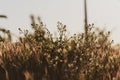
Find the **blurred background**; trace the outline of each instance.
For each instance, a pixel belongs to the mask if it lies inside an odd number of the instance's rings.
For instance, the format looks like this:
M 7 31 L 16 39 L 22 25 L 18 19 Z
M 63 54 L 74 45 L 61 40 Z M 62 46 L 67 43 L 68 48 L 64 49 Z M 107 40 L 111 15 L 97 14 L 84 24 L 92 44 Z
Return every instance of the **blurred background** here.
M 7 15 L 8 19 L 0 19 L 0 27 L 2 27 L 11 30 L 15 35 L 19 35 L 19 33 L 18 28 L 31 30 L 30 24 L 31 22 L 29 16 L 32 14 L 36 16 L 40 16 L 42 20 L 46 26 L 51 32 L 52 33 L 56 32 L 56 27 L 57 21 L 59 21 L 66 25 L 67 25 L 68 32 L 70 32 L 70 35 L 75 34 L 73 33 L 83 32 L 84 28 L 84 8 L 83 1 L 85 0 L 0 0 L 0 14 L 4 14 Z M 120 43 L 120 39 L 119 35 L 120 29 L 120 0 L 87 0 L 88 16 L 88 23 L 90 24 L 94 23 L 96 27 L 103 28 L 107 29 L 105 30 L 109 30 L 112 32 L 111 39 L 113 39 L 115 43 Z M 15 36 L 13 40 L 16 41 L 16 40 Z

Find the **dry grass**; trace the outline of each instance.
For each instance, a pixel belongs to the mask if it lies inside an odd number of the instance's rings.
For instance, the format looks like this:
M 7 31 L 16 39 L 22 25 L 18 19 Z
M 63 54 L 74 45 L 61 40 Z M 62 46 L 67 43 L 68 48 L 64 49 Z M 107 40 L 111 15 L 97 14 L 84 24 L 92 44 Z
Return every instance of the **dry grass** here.
M 59 22 L 57 26 L 59 35 L 54 38 L 52 36 L 41 20 L 38 17 L 39 24 L 36 24 L 36 23 L 33 16 L 31 17 L 32 21 L 32 27 L 34 31 L 33 33 L 28 32 L 27 29 L 24 33 L 21 29 L 19 29 L 24 35 L 24 37 L 20 37 L 18 42 L 12 43 L 9 38 L 10 34 L 7 40 L 1 41 L 0 46 L 0 62 L 1 66 L 0 69 L 0 74 L 4 74 L 5 75 L 0 75 L 0 80 L 113 80 L 119 80 L 118 78 L 120 75 L 119 71 L 119 67 L 120 59 L 119 61 L 120 56 L 119 47 L 112 46 L 112 42 L 109 40 L 110 32 L 105 32 L 105 31 L 93 28 L 95 26 L 93 25 L 89 25 L 88 29 L 89 27 L 87 38 L 87 43 L 85 40 L 85 34 L 81 33 L 74 35 L 69 38 L 66 37 L 66 26 Z M 2 78 L 6 78 L 7 79 L 2 79 Z

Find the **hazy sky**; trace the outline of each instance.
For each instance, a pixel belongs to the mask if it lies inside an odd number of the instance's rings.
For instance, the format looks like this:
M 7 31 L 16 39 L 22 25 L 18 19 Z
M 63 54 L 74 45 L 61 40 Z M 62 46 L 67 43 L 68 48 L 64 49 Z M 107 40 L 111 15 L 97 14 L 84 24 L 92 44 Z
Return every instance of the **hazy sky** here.
M 83 28 L 84 13 L 83 10 L 83 1 L 85 0 L 0 0 L 0 14 L 4 14 L 8 16 L 8 19 L 0 19 L 0 25 L 1 27 L 5 27 L 6 29 L 10 29 L 14 34 L 18 35 L 18 29 L 19 27 L 23 29 L 30 29 L 30 21 L 29 16 L 30 14 L 34 14 L 36 17 L 39 16 L 41 17 L 43 21 L 47 26 L 47 27 L 52 33 L 56 31 L 56 25 L 57 21 L 59 21 L 66 25 L 67 25 L 68 30 L 71 34 L 81 32 Z M 104 26 L 107 30 L 111 30 L 112 32 L 112 39 L 116 41 L 114 42 L 120 42 L 120 36 L 119 38 L 120 28 L 120 0 L 87 0 L 88 2 L 88 15 L 89 23 L 93 23 L 98 27 L 104 28 Z

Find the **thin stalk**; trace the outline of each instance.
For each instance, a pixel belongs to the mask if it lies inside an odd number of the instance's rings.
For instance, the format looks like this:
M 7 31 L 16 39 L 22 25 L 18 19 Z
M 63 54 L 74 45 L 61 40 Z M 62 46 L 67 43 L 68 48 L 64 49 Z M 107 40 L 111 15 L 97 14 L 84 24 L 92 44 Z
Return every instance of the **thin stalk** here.
M 84 24 L 85 36 L 85 41 L 87 42 L 88 29 L 88 25 L 87 12 L 87 2 L 88 1 L 84 0 L 84 15 L 85 17 Z

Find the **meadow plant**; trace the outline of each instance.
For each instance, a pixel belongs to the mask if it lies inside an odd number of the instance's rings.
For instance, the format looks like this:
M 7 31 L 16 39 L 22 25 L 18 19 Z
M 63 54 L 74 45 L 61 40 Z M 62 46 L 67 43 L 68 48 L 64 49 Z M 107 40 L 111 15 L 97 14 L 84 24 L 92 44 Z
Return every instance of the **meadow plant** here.
M 112 44 L 112 40 L 111 42 L 109 38 L 110 34 L 109 30 L 108 32 L 107 32 L 94 27 L 94 24 L 88 26 L 87 43 L 85 40 L 85 33 L 74 34 L 73 36 L 69 37 L 67 37 L 66 32 L 66 25 L 64 25 L 60 22 L 57 23 L 58 34 L 59 35 L 54 38 L 50 32 L 46 27 L 39 17 L 38 16 L 38 21 L 39 23 L 37 24 L 34 18 L 34 16 L 31 16 L 32 24 L 31 24 L 33 31 L 34 32 L 29 32 L 28 30 L 22 31 L 19 27 L 19 31 L 23 33 L 25 37 L 19 37 L 19 41 L 15 42 L 11 42 L 11 37 L 10 32 L 8 36 L 9 39 L 0 42 L 1 53 L 0 58 L 0 64 L 1 62 L 0 70 L 1 68 L 0 73 L 4 73 L 4 75 L 0 75 L 0 80 L 111 80 L 116 77 L 117 73 L 118 73 L 120 60 L 119 61 L 120 56 L 119 52 L 119 48 L 116 49 Z M 1 79 L 4 77 L 6 79 Z M 1 39 L 3 39 L 2 36 Z

